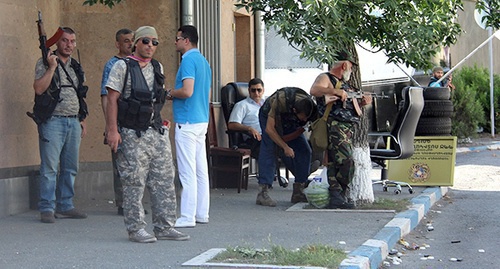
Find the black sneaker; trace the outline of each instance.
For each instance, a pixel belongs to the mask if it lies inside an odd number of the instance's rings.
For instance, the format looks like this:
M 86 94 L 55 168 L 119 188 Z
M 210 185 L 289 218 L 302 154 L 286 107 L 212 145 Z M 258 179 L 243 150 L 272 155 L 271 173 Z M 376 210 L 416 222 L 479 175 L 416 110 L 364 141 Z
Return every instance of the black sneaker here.
M 169 240 L 182 241 L 189 240 L 190 236 L 181 232 L 180 232 L 173 228 L 167 228 L 161 231 L 156 229 L 154 231 L 155 235 L 158 240 Z

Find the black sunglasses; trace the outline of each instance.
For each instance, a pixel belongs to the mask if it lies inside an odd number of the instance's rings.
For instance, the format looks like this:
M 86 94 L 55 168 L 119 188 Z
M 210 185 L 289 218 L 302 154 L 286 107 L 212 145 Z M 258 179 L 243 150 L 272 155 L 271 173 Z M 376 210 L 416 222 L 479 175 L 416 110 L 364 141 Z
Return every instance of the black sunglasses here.
M 252 93 L 255 93 L 257 90 L 259 93 L 263 91 L 263 89 L 261 88 L 252 88 L 250 89 Z
M 158 40 L 147 38 L 149 37 L 144 37 L 146 38 L 142 38 L 142 44 L 147 45 L 148 45 L 151 41 L 153 46 L 158 46 L 159 42 Z

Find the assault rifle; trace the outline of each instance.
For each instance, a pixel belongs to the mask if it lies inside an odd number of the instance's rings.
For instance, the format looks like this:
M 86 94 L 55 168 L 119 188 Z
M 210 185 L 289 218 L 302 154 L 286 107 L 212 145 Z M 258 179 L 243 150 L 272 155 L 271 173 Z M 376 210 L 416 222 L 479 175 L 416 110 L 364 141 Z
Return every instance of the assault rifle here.
M 43 23 L 41 11 L 38 11 L 38 17 L 37 24 L 39 39 L 39 43 L 40 43 L 39 47 L 41 51 L 42 55 L 42 59 L 46 67 L 47 66 L 48 66 L 47 58 L 49 54 L 49 48 L 53 45 L 59 40 L 63 33 L 63 31 L 61 27 L 59 27 L 55 34 L 47 40 L 46 32 L 45 32 Z
M 389 96 L 382 92 L 382 94 L 373 93 L 373 92 L 353 91 L 346 91 L 348 96 L 347 95 L 347 99 L 357 99 L 361 98 L 365 96 L 371 96 L 372 98 L 383 99 L 389 99 Z M 340 99 L 340 97 L 335 95 L 328 94 L 324 96 L 325 98 L 325 104 L 336 101 Z
M 50 90 L 46 90 L 45 92 L 39 95 L 35 94 L 35 104 L 33 108 L 33 112 L 29 111 L 25 113 L 36 122 L 37 126 L 42 123 L 50 116 L 53 111 L 55 107 L 55 103 L 60 101 L 59 98 L 59 93 L 54 97 Z M 49 48 L 57 42 L 62 36 L 63 32 L 62 28 L 59 27 L 55 34 L 51 38 L 47 39 L 43 24 L 42 18 L 41 11 L 38 11 L 38 16 L 37 25 L 39 37 L 39 47 L 42 53 L 42 59 L 44 64 L 48 69 L 48 63 L 47 58 L 49 54 Z M 51 84 L 56 83 L 52 78 Z M 47 140 L 43 136 L 42 139 Z
M 49 50 L 48 49 L 46 46 L 47 39 L 43 24 L 41 11 L 38 11 L 38 19 L 37 24 L 39 39 L 39 43 L 40 43 L 39 47 L 42 53 L 42 59 L 45 65 L 48 66 L 47 58 Z

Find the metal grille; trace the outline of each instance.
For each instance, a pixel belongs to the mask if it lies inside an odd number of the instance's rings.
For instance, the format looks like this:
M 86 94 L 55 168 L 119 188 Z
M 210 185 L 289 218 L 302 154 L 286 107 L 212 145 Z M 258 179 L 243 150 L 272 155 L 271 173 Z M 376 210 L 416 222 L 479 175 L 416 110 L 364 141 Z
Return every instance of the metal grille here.
M 220 102 L 221 74 L 220 29 L 220 0 L 194 0 L 194 26 L 197 27 L 199 34 L 199 40 L 198 47 L 209 63 L 212 70 L 212 102 Z

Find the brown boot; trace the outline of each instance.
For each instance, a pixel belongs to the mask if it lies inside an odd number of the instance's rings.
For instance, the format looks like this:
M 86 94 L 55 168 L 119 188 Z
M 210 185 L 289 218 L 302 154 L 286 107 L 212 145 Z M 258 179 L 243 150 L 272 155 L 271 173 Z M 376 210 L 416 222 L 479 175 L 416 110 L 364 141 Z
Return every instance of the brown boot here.
M 304 202 L 308 202 L 306 196 L 303 191 L 304 191 L 305 185 L 304 183 L 294 183 L 293 186 L 293 192 L 291 198 L 291 202 L 295 204 L 295 203 Z
M 40 212 L 41 218 L 41 222 L 44 223 L 55 223 L 55 220 L 54 213 L 51 211 Z
M 257 197 L 256 202 L 257 205 L 267 206 L 271 207 L 275 207 L 277 203 L 277 202 L 270 197 L 268 193 L 268 190 L 269 188 L 267 184 L 259 184 L 260 191 Z

